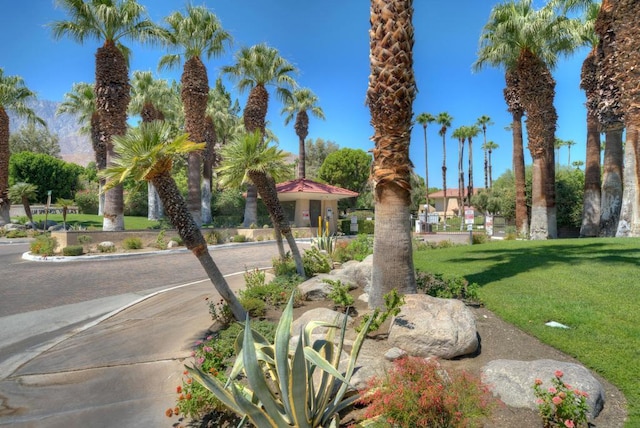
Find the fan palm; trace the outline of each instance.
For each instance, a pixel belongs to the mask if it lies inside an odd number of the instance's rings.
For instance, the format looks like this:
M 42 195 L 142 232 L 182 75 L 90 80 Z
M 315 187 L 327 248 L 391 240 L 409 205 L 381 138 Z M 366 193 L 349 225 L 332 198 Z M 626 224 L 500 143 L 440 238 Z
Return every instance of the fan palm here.
M 135 71 L 131 80 L 131 101 L 129 105 L 129 110 L 132 114 L 141 116 L 143 123 L 148 123 L 156 120 L 165 121 L 165 114 L 162 107 L 166 108 L 171 105 L 172 94 L 166 80 L 160 79 L 154 79 L 152 73 L 147 71 Z M 156 190 L 152 183 L 148 182 L 148 220 L 158 220 L 163 217 L 163 209 Z
M 463 160 L 464 144 L 469 135 L 468 126 L 462 126 L 457 128 L 452 132 L 451 136 L 458 140 L 458 203 L 459 215 L 462 219 L 464 215 L 464 179 Z M 460 227 L 462 230 L 463 224 L 461 221 Z
M 410 180 L 412 165 L 409 156 L 410 133 L 412 124 L 412 105 L 416 95 L 412 48 L 414 43 L 413 8 L 411 0 L 370 0 L 370 73 L 366 99 L 371 115 L 371 123 L 374 129 L 373 163 L 371 173 L 375 203 L 375 226 L 372 283 L 368 307 L 379 308 L 384 306 L 384 295 L 394 289 L 402 293 L 416 293 L 416 282 L 413 264 L 411 227 L 410 222 L 411 187 Z
M 443 189 L 444 201 L 444 213 L 445 217 L 444 228 L 446 231 L 446 217 L 448 209 L 447 198 L 447 193 L 446 174 L 447 170 L 446 163 L 446 132 L 451 126 L 454 119 L 446 112 L 440 112 L 436 117 L 436 123 L 440 125 L 439 134 L 442 138 L 443 144 L 443 151 L 442 174 Z
M 206 242 L 199 228 L 188 211 L 186 204 L 171 174 L 173 162 L 175 158 L 203 148 L 204 143 L 195 143 L 188 140 L 188 133 L 172 138 L 172 127 L 167 123 L 155 121 L 150 123 L 142 123 L 139 127 L 131 129 L 126 135 L 113 137 L 115 158 L 112 163 L 102 174 L 107 179 L 106 187 L 109 188 L 117 185 L 129 177 L 138 183 L 152 182 L 157 190 L 165 208 L 168 219 L 177 230 L 185 245 L 197 258 L 217 291 L 228 304 L 235 318 L 239 321 L 245 319 L 246 313 L 213 260 L 207 248 Z
M 37 186 L 29 183 L 23 182 L 18 182 L 9 188 L 8 195 L 9 199 L 17 203 L 22 203 L 26 215 L 31 223 L 33 223 L 33 218 L 30 206 L 30 201 L 37 196 Z
M 473 167 L 473 139 L 477 137 L 480 132 L 480 128 L 476 125 L 472 125 L 467 127 L 466 137 L 467 137 L 469 153 L 468 154 L 468 180 L 467 201 L 468 205 L 471 205 L 471 199 L 474 194 Z
M 235 54 L 235 64 L 223 67 L 222 71 L 236 83 L 238 90 L 242 93 L 249 89 L 249 95 L 243 113 L 243 121 L 246 132 L 251 133 L 258 129 L 264 137 L 266 130 L 266 117 L 268 109 L 269 95 L 266 86 L 273 85 L 276 89 L 275 93 L 277 98 L 283 101 L 291 96 L 291 89 L 297 84 L 292 76 L 296 71 L 295 67 L 283 58 L 276 49 L 263 44 L 258 44 L 253 46 L 243 48 Z M 257 223 L 257 189 L 252 185 L 248 185 L 243 226 L 248 227 L 253 223 Z
M 164 56 L 160 61 L 160 68 L 179 66 L 182 56 L 185 60 L 181 80 L 181 95 L 184 109 L 185 123 L 184 129 L 189 135 L 191 140 L 198 142 L 205 142 L 206 123 L 205 119 L 209 90 L 207 71 L 201 57 L 208 59 L 219 56 L 224 52 L 225 46 L 231 39 L 230 34 L 223 29 L 217 17 L 204 6 L 198 6 L 186 5 L 186 14 L 177 11 L 168 16 L 165 20 L 169 27 L 163 38 L 164 44 L 170 48 L 180 52 Z M 189 209 L 197 224 L 201 224 L 201 155 L 197 152 L 191 152 L 188 157 L 188 197 L 187 202 Z
M 550 71 L 556 66 L 559 56 L 568 54 L 578 47 L 580 42 L 575 21 L 556 14 L 553 8 L 549 5 L 537 10 L 533 8 L 533 0 L 513 0 L 495 6 L 482 32 L 477 60 L 475 64 L 476 70 L 488 65 L 505 68 L 506 72 L 512 72 L 518 85 L 516 89 L 519 100 L 527 116 L 528 144 L 533 160 L 533 172 L 531 234 L 532 239 L 546 239 L 557 235 L 555 196 L 555 173 L 553 145 L 555 140 L 555 134 L 557 115 L 553 102 L 555 94 L 555 82 Z
M 493 188 L 492 187 L 492 152 L 499 147 L 496 143 L 492 141 L 487 141 L 483 146 L 483 150 L 485 150 L 488 154 L 488 177 L 489 189 Z
M 96 39 L 105 43 L 96 51 L 96 77 L 95 88 L 96 110 L 98 114 L 98 126 L 101 137 L 106 143 L 107 164 L 114 155 L 111 140 L 114 135 L 125 135 L 127 128 L 127 109 L 130 98 L 128 64 L 129 49 L 120 43 L 123 38 L 142 42 L 151 41 L 158 37 L 160 30 L 146 15 L 146 9 L 134 0 L 57 0 L 57 4 L 69 15 L 70 20 L 51 23 L 55 39 L 67 36 L 81 43 L 88 39 Z M 107 231 L 124 230 L 124 203 L 122 186 L 116 186 L 106 193 L 103 222 L 103 230 Z
M 482 148 L 484 153 L 484 185 L 485 189 L 489 189 L 488 170 L 488 154 L 485 148 L 487 142 L 486 135 L 487 126 L 493 125 L 494 124 L 489 116 L 483 114 L 479 119 L 478 117 L 476 124 L 482 128 L 483 136 L 484 139 Z
M 429 199 L 428 195 L 429 193 L 428 170 L 428 155 L 427 132 L 427 128 L 429 124 L 435 122 L 436 118 L 432 115 L 428 113 L 424 112 L 417 116 L 415 122 L 423 126 L 424 137 L 425 159 L 425 186 L 427 195 L 426 196 L 427 200 L 426 203 L 429 204 Z
M 3 68 L 0 68 L 0 223 L 10 223 L 10 201 L 8 197 L 9 177 L 9 160 L 10 156 L 9 133 L 9 122 L 8 111 L 11 111 L 22 117 L 26 117 L 31 123 L 38 122 L 44 125 L 44 121 L 36 115 L 32 109 L 27 106 L 28 101 L 35 98 L 35 93 L 29 90 L 26 86 L 22 78 L 18 76 L 5 76 Z
M 289 175 L 289 168 L 285 162 L 286 155 L 283 151 L 264 143 L 260 130 L 256 129 L 253 133 L 242 133 L 232 142 L 223 147 L 221 155 L 223 160 L 221 165 L 217 170 L 220 175 L 221 183 L 226 186 L 239 187 L 250 182 L 254 184 L 268 211 L 273 224 L 285 237 L 295 261 L 297 272 L 301 277 L 305 276 L 301 255 L 292 233 L 289 221 L 285 216 L 276 192 L 275 181 Z
M 286 98 L 284 107 L 281 114 L 285 114 L 285 127 L 295 116 L 295 121 L 294 128 L 299 139 L 299 149 L 298 178 L 302 179 L 306 178 L 305 164 L 306 160 L 305 151 L 305 141 L 308 134 L 309 119 L 308 110 L 316 118 L 325 120 L 325 116 L 321 107 L 317 105 L 318 101 L 318 97 L 308 88 L 304 88 L 294 90 L 291 97 Z

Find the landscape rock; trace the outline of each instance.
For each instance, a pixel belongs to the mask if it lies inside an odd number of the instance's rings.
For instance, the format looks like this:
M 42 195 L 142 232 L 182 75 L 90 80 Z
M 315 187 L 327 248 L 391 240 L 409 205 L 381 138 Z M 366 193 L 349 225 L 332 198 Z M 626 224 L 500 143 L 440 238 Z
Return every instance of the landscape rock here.
M 324 281 L 325 279 L 332 280 L 339 280 L 344 284 L 348 284 L 350 290 L 357 288 L 357 285 L 339 271 L 334 271 L 334 273 L 328 274 L 319 274 L 309 279 L 298 285 L 298 289 L 303 300 L 312 301 L 326 300 L 331 292 L 332 286 Z
M 99 248 L 108 249 L 115 248 L 115 243 L 110 241 L 102 241 L 104 242 L 100 242 L 98 245 Z
M 551 381 L 555 376 L 555 371 L 559 370 L 563 372 L 563 381 L 575 388 L 588 393 L 587 402 L 589 409 L 588 416 L 592 419 L 598 415 L 604 406 L 605 398 L 604 388 L 585 367 L 577 364 L 546 359 L 531 361 L 520 361 L 500 359 L 490 362 L 482 368 L 483 382 L 489 385 L 494 395 L 499 397 L 504 403 L 511 407 L 537 409 L 533 388 L 536 379 L 542 380 L 545 389 L 551 386 Z
M 395 347 L 394 347 L 390 349 L 384 354 L 385 359 L 389 361 L 394 361 L 401 358 L 406 356 L 407 352 L 399 348 Z
M 297 336 L 305 325 L 312 321 L 319 321 L 326 322 L 341 326 L 344 320 L 345 314 L 326 308 L 315 308 L 304 313 L 300 317 L 293 321 L 292 328 L 292 336 Z M 322 334 L 326 333 L 327 329 L 326 327 L 319 327 L 313 330 L 314 334 Z M 348 325 L 353 322 L 353 318 L 348 316 Z
M 371 286 L 372 269 L 373 261 L 373 255 L 370 255 L 361 262 L 355 261 L 349 261 L 343 264 L 341 269 L 338 272 L 343 276 L 347 278 L 359 287 L 363 289 L 364 292 L 368 293 Z
M 26 229 L 25 225 L 18 224 L 14 223 L 8 223 L 4 225 L 4 230 L 8 232 L 9 231 L 20 230 L 24 230 Z
M 170 249 L 179 247 L 181 245 L 176 241 L 171 239 L 167 245 L 167 249 L 168 248 Z
M 422 294 L 405 295 L 405 304 L 396 318 L 392 322 L 388 338 L 389 345 L 404 349 L 410 356 L 427 357 L 436 357 L 449 359 L 473 353 L 478 349 L 478 337 L 475 319 L 472 312 L 461 301 L 453 299 L 442 299 Z

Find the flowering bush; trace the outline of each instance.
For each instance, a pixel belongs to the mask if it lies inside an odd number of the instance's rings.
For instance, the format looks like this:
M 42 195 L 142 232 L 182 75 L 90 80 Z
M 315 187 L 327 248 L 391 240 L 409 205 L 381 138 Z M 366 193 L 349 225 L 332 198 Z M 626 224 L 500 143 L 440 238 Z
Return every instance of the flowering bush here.
M 393 367 L 384 379 L 375 378 L 371 381 L 360 402 L 366 406 L 365 418 L 382 418 L 393 426 L 404 427 L 453 428 L 458 427 L 482 427 L 482 419 L 489 416 L 496 402 L 489 390 L 480 380 L 465 372 L 446 373 L 435 360 L 414 357 L 406 357 L 395 361 Z
M 540 414 L 543 420 L 544 428 L 553 428 L 557 427 L 570 428 L 584 427 L 588 426 L 586 416 L 588 409 L 586 402 L 587 393 L 572 387 L 562 381 L 563 372 L 559 370 L 555 372 L 555 376 L 551 381 L 552 386 L 544 390 L 542 380 L 536 378 L 533 388 Z

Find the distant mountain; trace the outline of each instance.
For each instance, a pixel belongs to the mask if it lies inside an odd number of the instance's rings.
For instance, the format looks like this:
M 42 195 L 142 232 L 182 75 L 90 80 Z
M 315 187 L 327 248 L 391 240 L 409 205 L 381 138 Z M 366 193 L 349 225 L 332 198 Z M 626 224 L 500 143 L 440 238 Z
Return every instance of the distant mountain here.
M 94 159 L 93 149 L 88 135 L 84 135 L 79 132 L 80 126 L 78 125 L 76 115 L 65 114 L 59 115 L 54 114 L 61 103 L 47 100 L 36 100 L 28 103 L 28 106 L 34 110 L 34 112 L 46 122 L 50 132 L 58 136 L 61 156 L 64 160 L 85 166 Z M 15 117 L 12 113 L 9 113 L 10 121 L 10 133 L 17 132 L 26 122 L 24 119 Z

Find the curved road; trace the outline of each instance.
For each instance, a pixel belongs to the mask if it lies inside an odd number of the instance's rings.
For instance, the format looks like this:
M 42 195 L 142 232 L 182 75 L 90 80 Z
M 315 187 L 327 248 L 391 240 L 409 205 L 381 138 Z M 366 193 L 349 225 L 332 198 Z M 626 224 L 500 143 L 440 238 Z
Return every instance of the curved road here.
M 28 244 L 0 244 L 0 380 L 10 374 L 15 367 L 39 352 L 43 345 L 65 335 L 74 329 L 158 291 L 190 283 L 209 281 L 195 256 L 185 250 L 151 255 L 116 256 L 98 260 L 79 260 L 60 262 L 45 262 L 22 260 L 22 254 L 28 250 Z M 274 242 L 209 247 L 211 255 L 224 275 L 242 273 L 248 269 L 271 266 L 273 257 L 277 256 L 277 248 Z

